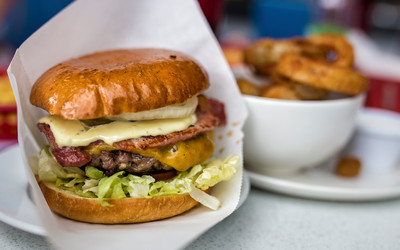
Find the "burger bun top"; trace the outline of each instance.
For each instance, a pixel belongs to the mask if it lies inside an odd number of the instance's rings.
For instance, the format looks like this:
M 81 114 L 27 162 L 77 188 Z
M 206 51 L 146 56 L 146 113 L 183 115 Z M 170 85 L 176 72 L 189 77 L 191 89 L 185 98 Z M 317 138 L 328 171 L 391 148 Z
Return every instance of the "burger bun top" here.
M 209 86 L 208 76 L 201 66 L 188 56 L 176 51 L 161 49 L 124 49 L 99 52 L 68 60 L 61 63 L 49 69 L 36 81 L 32 88 L 30 98 L 31 103 L 47 111 L 53 115 L 57 115 L 70 120 L 99 118 L 105 116 L 113 116 L 125 113 L 134 113 L 156 109 L 175 104 L 182 103 L 206 90 Z

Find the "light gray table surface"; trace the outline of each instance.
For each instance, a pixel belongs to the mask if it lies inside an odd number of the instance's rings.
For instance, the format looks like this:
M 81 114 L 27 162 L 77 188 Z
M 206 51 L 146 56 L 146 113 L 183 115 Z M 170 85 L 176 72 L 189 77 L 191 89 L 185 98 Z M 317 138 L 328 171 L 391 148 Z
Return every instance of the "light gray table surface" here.
M 187 249 L 344 249 L 400 249 L 400 199 L 374 202 L 351 203 L 318 201 L 285 196 L 264 191 L 252 187 L 248 198 L 242 206 L 230 216 L 204 234 L 187 247 Z M 0 249 L 52 249 L 43 237 L 27 233 L 0 222 Z

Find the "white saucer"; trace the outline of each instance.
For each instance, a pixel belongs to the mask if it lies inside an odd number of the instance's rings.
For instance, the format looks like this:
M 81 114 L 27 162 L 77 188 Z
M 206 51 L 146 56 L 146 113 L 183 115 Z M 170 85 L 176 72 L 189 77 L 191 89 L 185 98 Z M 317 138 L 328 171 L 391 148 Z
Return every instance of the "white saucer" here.
M 23 167 L 18 144 L 5 150 L 0 154 L 0 158 L 2 174 L 0 176 L 0 221 L 22 230 L 35 234 L 45 236 L 46 232 L 42 226 L 36 213 L 36 208 L 34 204 L 28 196 L 28 181 Z M 245 171 L 244 170 L 241 195 L 237 209 L 241 206 L 248 196 L 250 188 L 250 181 Z
M 355 178 L 349 178 L 341 177 L 335 174 L 331 163 L 328 163 L 314 168 L 308 169 L 293 176 L 287 177 L 277 177 L 264 175 L 247 170 L 252 185 L 267 190 L 289 195 L 307 198 L 338 201 L 365 201 L 380 200 L 400 197 L 400 168 L 383 173 L 364 172 L 359 176 Z
M 0 177 L 0 220 L 7 224 L 8 224 L 22 230 L 35 234 L 41 235 L 45 235 L 47 231 L 42 227 L 36 212 L 36 208 L 34 204 L 28 196 L 28 182 L 27 177 L 24 171 L 23 165 L 18 144 L 4 150 L 0 155 L 0 160 L 2 173 Z

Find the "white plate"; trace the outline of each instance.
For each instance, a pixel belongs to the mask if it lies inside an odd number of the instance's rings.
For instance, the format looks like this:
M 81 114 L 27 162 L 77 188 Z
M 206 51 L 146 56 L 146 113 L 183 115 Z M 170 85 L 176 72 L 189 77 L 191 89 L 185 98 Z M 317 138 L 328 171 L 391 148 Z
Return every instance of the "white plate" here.
M 333 160 L 323 165 L 314 168 L 308 169 L 293 176 L 287 177 L 276 177 L 263 175 L 247 170 L 252 185 L 264 189 L 284 194 L 307 198 L 326 200 L 343 201 L 366 201 L 379 200 L 400 197 L 400 168 L 384 173 L 377 173 L 365 172 L 355 178 L 347 178 L 336 175 L 333 170 Z
M 0 221 L 22 230 L 35 234 L 45 236 L 46 232 L 38 218 L 36 211 L 36 207 L 28 195 L 28 182 L 21 160 L 19 147 L 16 145 L 7 149 L 0 154 L 1 169 L 0 182 Z M 240 200 L 237 209 L 241 206 L 249 194 L 250 186 L 250 182 L 245 170 L 243 176 L 243 181 Z
M 36 208 L 34 204 L 28 196 L 28 182 L 26 174 L 25 174 L 21 157 L 19 147 L 16 145 L 2 151 L 0 155 L 1 170 L 0 183 L 0 220 L 12 226 L 31 233 L 41 235 L 45 235 L 46 233 L 40 222 L 36 213 Z

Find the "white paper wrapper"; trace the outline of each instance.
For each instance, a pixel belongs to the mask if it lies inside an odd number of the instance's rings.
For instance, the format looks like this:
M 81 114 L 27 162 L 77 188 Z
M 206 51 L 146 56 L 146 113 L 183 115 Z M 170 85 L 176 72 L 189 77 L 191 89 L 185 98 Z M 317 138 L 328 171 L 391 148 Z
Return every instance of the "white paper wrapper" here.
M 24 163 L 33 191 L 38 213 L 52 243 L 60 249 L 135 249 L 174 249 L 184 247 L 205 231 L 232 213 L 238 204 L 242 177 L 242 165 L 231 181 L 221 183 L 214 188 L 212 194 L 221 200 L 222 206 L 218 211 L 212 211 L 202 206 L 196 208 L 183 215 L 160 221 L 140 224 L 120 225 L 100 225 L 77 222 L 59 217 L 49 210 L 28 165 L 28 159 L 33 156 L 37 156 L 40 148 L 46 143 L 43 136 L 36 127 L 37 120 L 47 113 L 29 104 L 29 96 L 32 85 L 40 75 L 53 65 L 70 58 L 97 51 L 121 48 L 146 47 L 166 48 L 181 51 L 195 58 L 209 73 L 211 87 L 207 90 L 206 95 L 216 98 L 225 103 L 229 125 L 216 131 L 216 156 L 225 156 L 231 153 L 242 156 L 242 134 L 241 129 L 247 115 L 246 110 L 234 81 L 234 78 L 213 35 L 206 22 L 196 1 L 174 0 L 131 1 L 127 0 L 112 1 L 102 0 L 81 0 L 73 3 L 48 22 L 20 46 L 11 62 L 8 72 L 17 101 L 19 138 Z

